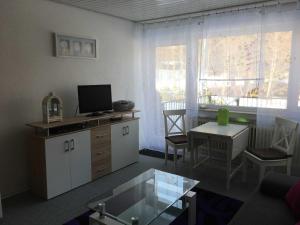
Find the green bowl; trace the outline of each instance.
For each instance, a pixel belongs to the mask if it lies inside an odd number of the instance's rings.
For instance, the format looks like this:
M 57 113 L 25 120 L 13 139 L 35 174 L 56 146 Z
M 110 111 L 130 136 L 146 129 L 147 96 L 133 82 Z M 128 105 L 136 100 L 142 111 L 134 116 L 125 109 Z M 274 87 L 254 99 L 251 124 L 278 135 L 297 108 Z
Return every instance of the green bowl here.
M 242 123 L 248 123 L 249 121 L 247 118 L 243 117 L 238 117 L 236 120 L 237 122 Z

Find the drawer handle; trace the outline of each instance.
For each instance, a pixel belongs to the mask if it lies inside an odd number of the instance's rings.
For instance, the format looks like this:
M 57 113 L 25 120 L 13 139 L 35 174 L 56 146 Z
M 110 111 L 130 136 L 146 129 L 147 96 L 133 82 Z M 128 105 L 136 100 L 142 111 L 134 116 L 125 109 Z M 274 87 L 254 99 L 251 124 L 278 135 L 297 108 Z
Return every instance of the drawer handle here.
M 71 139 L 70 142 L 70 147 L 71 151 L 75 150 L 75 144 L 74 139 Z
M 124 136 L 129 134 L 129 126 L 126 126 L 122 128 L 123 132 L 122 130 L 122 135 Z
M 64 144 L 64 151 L 66 152 L 70 151 L 70 145 L 69 141 L 65 141 Z
M 102 155 L 103 153 L 98 152 L 97 155 Z

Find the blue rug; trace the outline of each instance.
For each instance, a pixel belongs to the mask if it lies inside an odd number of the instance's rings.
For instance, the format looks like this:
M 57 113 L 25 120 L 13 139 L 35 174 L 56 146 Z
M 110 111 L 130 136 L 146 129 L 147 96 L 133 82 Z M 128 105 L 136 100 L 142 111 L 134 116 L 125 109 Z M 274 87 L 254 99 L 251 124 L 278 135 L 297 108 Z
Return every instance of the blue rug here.
M 226 225 L 230 222 L 233 217 L 243 204 L 241 201 L 234 199 L 198 188 L 194 188 L 193 191 L 197 192 L 197 225 Z M 94 212 L 90 210 L 64 224 L 65 225 L 89 225 L 89 215 Z M 185 211 L 175 220 L 170 225 L 187 225 L 187 211 Z

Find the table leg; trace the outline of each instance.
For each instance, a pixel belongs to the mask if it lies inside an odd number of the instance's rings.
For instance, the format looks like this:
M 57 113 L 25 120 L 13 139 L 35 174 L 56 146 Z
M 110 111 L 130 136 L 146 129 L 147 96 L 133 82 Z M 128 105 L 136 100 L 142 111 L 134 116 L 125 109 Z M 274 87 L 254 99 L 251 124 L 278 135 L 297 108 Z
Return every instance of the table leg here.
M 177 148 L 175 147 L 173 148 L 174 152 L 173 158 L 175 167 L 176 167 L 177 163 Z
M 242 167 L 243 171 L 242 180 L 244 182 L 246 182 L 247 176 L 247 159 L 245 153 L 241 153 L 243 154 L 242 157 Z
M 188 146 L 191 156 L 191 167 L 195 166 L 194 165 L 194 146 L 192 133 L 188 133 Z
M 195 225 L 196 223 L 197 216 L 195 215 L 197 215 L 196 210 L 196 192 L 189 191 L 185 196 L 186 201 L 189 203 L 188 212 L 188 225 Z
M 165 142 L 165 165 L 167 165 L 168 159 L 168 144 L 169 143 Z
M 102 218 L 101 218 L 99 213 L 97 212 L 94 213 L 89 216 L 89 225 L 121 225 L 124 223 L 121 223 L 106 216 Z
M 231 141 L 227 141 L 226 146 L 227 144 L 226 148 L 227 146 L 226 153 L 226 189 L 228 190 L 230 188 L 231 172 L 231 165 L 232 167 L 231 163 L 232 149 L 232 145 Z
M 208 144 L 207 142 L 208 146 L 208 158 L 210 158 L 211 154 L 211 141 L 209 137 L 207 139 Z
M 195 164 L 197 164 L 199 162 L 199 155 L 198 155 L 199 149 L 198 150 L 199 146 L 198 145 L 196 145 L 196 149 L 194 145 L 194 149 L 195 149 L 195 160 L 194 161 L 195 161 Z M 194 144 L 195 145 L 195 144 Z

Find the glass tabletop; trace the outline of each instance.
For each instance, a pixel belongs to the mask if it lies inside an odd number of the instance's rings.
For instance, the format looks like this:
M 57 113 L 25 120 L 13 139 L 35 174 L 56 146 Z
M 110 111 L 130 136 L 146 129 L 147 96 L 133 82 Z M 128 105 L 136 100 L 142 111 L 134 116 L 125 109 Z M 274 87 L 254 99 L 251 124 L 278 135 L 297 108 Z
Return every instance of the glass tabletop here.
M 138 225 L 145 225 L 149 224 L 175 203 L 189 191 L 199 183 L 199 181 L 154 169 L 150 169 L 129 181 L 114 189 L 111 196 L 97 200 L 95 199 L 89 204 L 89 208 L 95 209 L 100 202 L 105 203 L 106 215 L 115 219 L 124 224 L 131 224 L 133 217 L 138 219 Z

